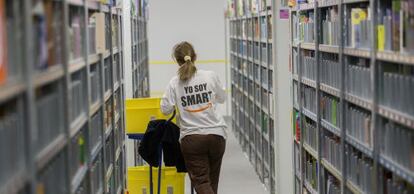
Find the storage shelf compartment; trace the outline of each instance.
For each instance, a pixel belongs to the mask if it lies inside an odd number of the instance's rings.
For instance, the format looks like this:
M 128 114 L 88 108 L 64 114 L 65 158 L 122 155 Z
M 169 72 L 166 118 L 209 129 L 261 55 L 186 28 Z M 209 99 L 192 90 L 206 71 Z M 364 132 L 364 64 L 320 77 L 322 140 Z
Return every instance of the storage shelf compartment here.
M 86 179 L 86 177 L 88 170 L 87 165 L 85 165 L 78 169 L 78 170 L 74 176 L 71 182 L 71 191 L 72 193 L 76 193 L 83 188 L 79 188 L 84 186 L 83 185 L 84 179 Z
M 66 168 L 66 156 L 67 152 L 61 152 L 51 160 L 49 165 L 45 166 L 43 170 L 39 172 L 37 179 L 36 189 L 41 189 L 46 192 L 49 193 L 64 193 L 68 191 L 69 187 L 66 183 L 68 182 L 68 178 Z
M 38 170 L 42 169 L 46 166 L 48 162 L 54 158 L 57 154 L 61 152 L 66 145 L 67 143 L 67 141 L 63 133 L 54 140 L 42 150 L 38 153 L 35 159 L 36 166 Z
M 34 76 L 34 86 L 36 87 L 40 87 L 50 83 L 54 81 L 63 77 L 64 73 L 63 67 L 60 65 L 57 65 L 50 67 L 46 70 L 38 73 Z
M 76 59 L 72 61 L 69 62 L 69 73 L 73 73 L 78 71 L 86 67 L 86 61 L 82 58 L 78 59 Z
M 1 104 L 10 99 L 14 97 L 23 93 L 26 89 L 26 85 L 21 81 L 10 81 L 5 84 L 0 86 L 0 92 L 1 90 L 0 97 L 0 104 Z
M 88 128 L 89 127 L 85 126 L 71 138 L 69 146 L 69 156 L 71 159 L 69 163 L 69 176 L 72 181 L 72 186 L 74 182 L 77 183 L 82 181 L 84 175 L 82 171 L 87 171 L 87 158 L 88 152 L 87 143 L 88 139 L 87 134 Z M 75 189 L 79 186 L 75 184 L 76 188 L 71 188 Z M 83 175 L 80 178 L 79 175 Z
M 63 116 L 63 88 L 63 84 L 59 81 L 60 82 L 53 83 L 37 89 L 35 92 L 36 99 L 35 106 L 37 118 L 37 133 L 33 134 L 38 139 L 34 142 L 35 154 L 47 146 L 52 141 L 60 135 L 64 133 Z M 50 114 L 44 114 L 46 113 L 52 113 Z
M 22 171 L 8 177 L 9 179 L 1 184 L 0 187 L 0 193 L 5 193 L 3 194 L 10 193 L 16 193 L 23 189 L 28 180 L 27 180 L 25 172 Z
M 321 162 L 322 165 L 336 178 L 341 181 L 342 181 L 342 174 L 333 166 L 327 161 L 325 160 L 327 159 L 322 159 Z

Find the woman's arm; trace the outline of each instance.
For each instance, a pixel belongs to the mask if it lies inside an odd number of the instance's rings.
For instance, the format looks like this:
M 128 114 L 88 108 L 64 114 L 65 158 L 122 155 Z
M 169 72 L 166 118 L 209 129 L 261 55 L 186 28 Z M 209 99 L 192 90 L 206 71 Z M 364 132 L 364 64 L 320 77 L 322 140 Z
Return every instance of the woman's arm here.
M 217 74 L 214 74 L 214 88 L 216 95 L 215 100 L 216 102 L 221 104 L 225 102 L 226 100 L 226 96 L 227 98 L 225 90 L 223 89 L 223 85 L 222 85 L 220 80 Z
M 161 108 L 161 112 L 165 115 L 169 115 L 170 114 L 174 111 L 175 107 L 175 94 L 174 89 L 172 83 L 173 82 L 170 82 L 161 100 L 161 105 L 160 103 Z

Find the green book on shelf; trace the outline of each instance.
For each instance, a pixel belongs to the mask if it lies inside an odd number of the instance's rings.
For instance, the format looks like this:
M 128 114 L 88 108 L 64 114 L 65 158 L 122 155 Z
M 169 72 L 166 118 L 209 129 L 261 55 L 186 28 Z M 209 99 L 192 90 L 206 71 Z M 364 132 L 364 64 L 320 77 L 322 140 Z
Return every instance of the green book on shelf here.
M 336 100 L 332 100 L 332 124 L 335 124 L 333 125 L 337 126 L 337 102 Z
M 400 16 L 401 4 L 401 0 L 393 0 L 392 3 L 392 50 L 395 51 L 400 51 L 400 28 L 401 20 Z

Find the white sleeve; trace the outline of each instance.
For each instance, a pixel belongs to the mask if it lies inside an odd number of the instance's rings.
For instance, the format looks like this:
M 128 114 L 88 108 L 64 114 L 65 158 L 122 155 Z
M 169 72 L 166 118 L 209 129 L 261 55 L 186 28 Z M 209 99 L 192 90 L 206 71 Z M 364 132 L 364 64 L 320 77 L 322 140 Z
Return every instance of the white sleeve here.
M 214 74 L 214 91 L 216 94 L 215 100 L 216 102 L 221 104 L 225 102 L 226 100 L 226 93 L 217 74 Z
M 174 89 L 172 83 L 173 82 L 170 82 L 161 100 L 160 107 L 161 107 L 161 111 L 164 115 L 168 115 L 170 114 L 174 111 L 175 107 L 175 94 Z

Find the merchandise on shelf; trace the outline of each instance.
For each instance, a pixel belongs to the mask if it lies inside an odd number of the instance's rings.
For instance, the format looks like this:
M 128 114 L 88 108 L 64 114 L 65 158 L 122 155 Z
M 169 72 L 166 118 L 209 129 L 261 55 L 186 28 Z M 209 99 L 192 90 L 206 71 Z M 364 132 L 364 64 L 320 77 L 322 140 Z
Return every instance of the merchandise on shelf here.
M 355 138 L 366 146 L 370 148 L 372 148 L 373 144 L 373 133 L 374 133 L 371 128 L 371 113 L 356 106 L 347 105 L 346 109 L 346 115 L 347 123 L 346 121 L 347 131 L 346 129 L 347 134 Z
M 81 8 L 77 7 L 70 7 L 69 10 L 70 10 L 69 25 L 70 47 L 70 54 L 69 58 L 72 60 L 76 60 L 81 58 L 83 57 L 84 49 L 83 43 L 85 38 L 83 35 L 83 31 L 85 30 L 84 16 L 83 11 Z
M 329 86 L 331 86 L 335 88 L 340 88 L 341 76 L 341 66 L 339 62 L 339 56 L 336 54 L 327 53 L 323 53 L 322 52 L 320 61 L 321 59 L 319 70 L 320 68 L 320 79 L 321 83 L 323 83 Z M 314 68 L 316 69 L 316 64 Z M 315 75 L 315 80 L 316 78 L 316 73 Z
M 346 78 L 345 86 L 347 92 L 358 97 L 369 100 L 372 99 L 372 95 L 370 75 L 370 62 L 368 59 L 362 58 L 351 57 L 347 57 L 346 62 L 346 68 L 345 72 Z
M 348 31 L 347 46 L 351 47 L 352 48 L 363 48 L 365 49 L 370 48 L 371 38 L 370 31 L 371 27 L 370 25 L 371 21 L 371 17 L 370 8 L 369 7 L 363 8 L 365 7 L 357 7 L 355 8 L 351 8 L 350 11 L 348 20 L 349 26 L 347 26 Z
M 330 45 L 335 45 L 335 46 L 339 45 L 340 41 L 340 35 L 339 37 L 340 31 L 338 10 L 338 9 L 335 5 L 335 7 L 330 7 L 324 10 L 322 10 L 322 25 L 321 23 L 322 29 L 322 33 L 321 38 L 322 36 L 321 44 Z
M 67 180 L 66 171 L 65 169 L 66 163 L 65 151 L 57 155 L 50 163 L 46 168 L 41 171 L 37 179 L 36 189 L 37 193 L 38 194 L 60 193 L 64 193 L 68 191 L 68 185 L 66 184 Z
M 413 92 L 414 84 L 414 68 L 411 66 L 406 66 L 390 63 L 386 63 L 381 63 L 383 71 L 379 75 L 381 89 L 381 94 L 380 98 L 381 100 L 381 104 L 392 109 L 411 115 L 414 115 L 414 104 L 411 99 L 414 99 L 414 90 Z
M 36 141 L 35 147 L 38 153 L 62 133 L 63 135 L 63 112 L 62 93 L 60 88 L 61 84 L 59 83 L 53 83 L 42 88 L 36 89 L 36 105 L 35 103 L 37 118 L 37 133 L 31 134 Z M 49 113 L 51 114 L 44 114 Z
M 325 120 L 331 124 L 338 127 L 341 125 L 339 123 L 341 114 L 340 110 L 341 102 L 335 97 L 325 94 L 324 93 L 321 97 L 320 107 L 321 109 L 321 116 L 323 120 Z
M 21 140 L 25 133 L 25 123 L 24 118 L 25 118 L 22 114 L 23 109 L 20 107 L 21 99 L 8 102 L 4 105 L 0 105 L 0 141 L 1 143 L 0 154 L 8 157 L 0 157 L 0 188 L 7 182 L 8 178 L 21 174 L 25 166 L 25 148 L 26 142 Z
M 372 193 L 373 185 L 372 179 L 374 176 L 374 170 L 372 160 L 368 158 L 354 148 L 349 145 L 346 145 L 345 150 L 345 157 L 347 168 L 347 172 L 348 180 L 353 184 L 359 188 L 362 192 L 368 193 Z
M 7 31 L 5 30 L 1 30 L 0 33 L 0 85 L 4 84 L 6 82 L 7 76 Z M 0 28 L 3 29 L 7 29 L 6 25 L 6 21 L 5 4 L 4 0 L 0 0 Z
M 315 158 L 308 154 L 305 154 L 305 163 L 304 167 L 305 175 L 304 174 L 305 179 L 310 186 L 311 186 L 315 191 L 318 186 L 318 164 Z
M 392 51 L 405 53 L 412 54 L 414 53 L 414 40 L 413 36 L 411 36 L 414 32 L 414 19 L 413 21 L 414 13 L 414 0 L 394 0 L 390 1 L 380 1 L 378 17 L 379 17 L 379 23 L 377 27 L 378 39 L 378 51 Z
M 95 47 L 96 53 L 104 53 L 106 50 L 106 39 L 105 30 L 106 24 L 105 15 L 106 14 L 97 12 L 98 13 L 93 13 L 91 17 L 90 16 L 90 21 L 95 23 L 95 34 L 90 38 L 94 37 L 95 39 Z
M 342 163 L 341 159 L 341 155 L 343 152 L 341 148 L 341 145 L 340 138 L 326 131 L 323 135 L 321 142 L 322 150 L 322 157 L 324 158 L 339 171 L 341 171 Z

